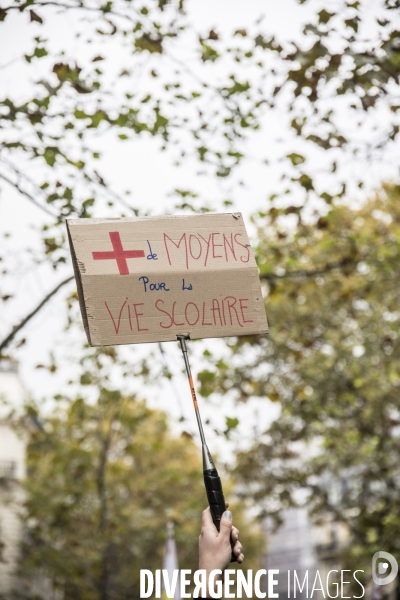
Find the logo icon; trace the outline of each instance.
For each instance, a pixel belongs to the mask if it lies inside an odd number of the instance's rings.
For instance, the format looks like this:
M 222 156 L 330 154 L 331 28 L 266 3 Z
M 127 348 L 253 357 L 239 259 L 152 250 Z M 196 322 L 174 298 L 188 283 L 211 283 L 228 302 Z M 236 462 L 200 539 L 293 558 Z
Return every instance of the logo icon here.
M 389 553 L 382 551 L 378 551 L 380 552 L 375 553 L 372 559 L 372 577 L 375 584 L 380 585 L 385 585 L 391 583 L 396 578 L 398 571 L 398 564 L 395 558 Z M 388 573 L 389 566 L 390 565 L 391 569 Z

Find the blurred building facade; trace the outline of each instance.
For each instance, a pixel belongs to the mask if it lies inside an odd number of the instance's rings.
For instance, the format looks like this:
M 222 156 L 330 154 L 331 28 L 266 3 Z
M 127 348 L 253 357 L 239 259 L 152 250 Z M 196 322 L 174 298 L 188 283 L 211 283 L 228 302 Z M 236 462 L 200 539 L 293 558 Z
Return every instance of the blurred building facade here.
M 282 512 L 282 523 L 277 529 L 271 520 L 266 520 L 264 524 L 267 541 L 267 551 L 264 561 L 264 569 L 279 569 L 279 576 L 274 576 L 278 583 L 274 588 L 274 592 L 278 592 L 281 599 L 292 599 L 305 600 L 309 598 L 316 600 L 321 600 L 329 598 L 326 585 L 328 573 L 335 570 L 339 572 L 339 579 L 341 569 L 347 569 L 340 561 L 340 551 L 349 543 L 349 534 L 345 525 L 332 521 L 328 516 L 322 525 L 317 526 L 312 523 L 306 508 L 291 508 Z M 384 586 L 375 586 L 371 578 L 362 597 L 368 600 L 398 600 L 397 580 Z M 332 572 L 329 581 L 334 584 L 336 574 Z M 336 591 L 334 586 L 330 592 L 334 598 Z M 345 484 L 345 480 L 336 482 L 338 486 Z M 350 574 L 346 573 L 346 582 L 349 578 Z M 323 586 L 323 591 L 316 589 Z M 316 579 L 318 571 L 320 579 Z M 341 598 L 340 587 L 338 597 Z
M 346 529 L 337 523 L 328 521 L 322 526 L 317 527 L 311 524 L 306 508 L 291 508 L 282 513 L 283 524 L 276 529 L 272 521 L 266 520 L 265 527 L 268 544 L 268 551 L 265 558 L 266 569 L 278 569 L 280 573 L 277 578 L 279 583 L 273 590 L 279 593 L 279 598 L 296 598 L 300 600 L 304 600 L 311 597 L 315 600 L 321 600 L 326 597 L 326 579 L 330 570 L 336 570 L 340 571 L 339 550 L 346 543 L 347 535 Z M 321 587 L 317 574 L 317 570 L 322 581 L 325 593 L 316 589 Z M 311 595 L 316 576 L 315 592 Z
M 25 392 L 18 376 L 16 362 L 6 359 L 0 362 L 0 553 L 0 595 L 6 595 L 19 584 L 14 573 L 18 561 L 20 542 L 23 534 L 22 525 L 20 517 L 23 506 L 24 492 L 22 483 L 26 475 L 26 455 L 27 433 L 13 427 L 13 420 L 18 418 L 21 414 L 25 400 Z

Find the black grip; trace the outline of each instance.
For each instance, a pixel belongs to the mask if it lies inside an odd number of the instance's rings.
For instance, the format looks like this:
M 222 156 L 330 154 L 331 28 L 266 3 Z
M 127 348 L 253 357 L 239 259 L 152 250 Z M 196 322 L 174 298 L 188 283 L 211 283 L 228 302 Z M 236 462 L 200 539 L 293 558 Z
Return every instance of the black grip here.
M 222 488 L 221 480 L 216 469 L 204 470 L 204 481 L 208 500 L 214 524 L 218 531 L 220 531 L 220 521 L 223 514 L 226 510 L 224 496 Z M 237 559 L 232 551 L 231 562 L 235 562 Z M 233 543 L 232 539 L 230 541 L 233 549 Z

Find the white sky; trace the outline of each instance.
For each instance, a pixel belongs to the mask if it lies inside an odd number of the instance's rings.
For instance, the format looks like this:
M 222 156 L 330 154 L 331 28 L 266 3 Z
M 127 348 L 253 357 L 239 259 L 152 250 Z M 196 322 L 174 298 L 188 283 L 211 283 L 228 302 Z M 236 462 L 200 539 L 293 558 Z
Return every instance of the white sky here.
M 139 138 L 131 143 L 115 140 L 115 134 L 107 134 L 92 140 L 102 152 L 100 167 L 115 190 L 131 189 L 134 204 L 148 208 L 155 215 L 172 209 L 176 199 L 169 195 L 174 188 L 190 188 L 200 192 L 212 205 L 215 200 L 228 197 L 234 200 L 234 209 L 243 212 L 247 221 L 256 210 L 263 210 L 268 195 L 279 186 L 283 167 L 276 164 L 265 165 L 261 158 L 277 156 L 278 138 L 294 140 L 286 127 L 287 116 L 278 109 L 265 115 L 263 126 L 244 146 L 251 158 L 243 162 L 230 182 L 197 177 L 190 161 L 180 167 L 172 167 L 170 154 L 160 152 L 158 140 Z M 5 335 L 16 322 L 36 305 L 46 292 L 71 271 L 70 265 L 56 273 L 45 267 L 34 267 L 27 257 L 26 247 L 38 248 L 38 236 L 35 230 L 43 223 L 43 213 L 5 186 L 0 196 L 0 232 L 9 231 L 13 236 L 7 244 L 8 262 L 15 270 L 15 277 L 10 281 L 3 276 L 0 280 L 0 294 L 13 292 L 15 300 L 6 306 L 0 320 L 0 336 Z M 57 393 L 73 374 L 73 360 L 83 336 L 64 332 L 65 318 L 65 296 L 73 289 L 72 285 L 57 295 L 25 329 L 26 345 L 12 352 L 20 362 L 21 377 L 27 390 L 37 398 Z M 288 39 L 299 35 L 302 22 L 317 3 L 312 0 L 302 7 L 292 0 L 188 0 L 188 19 L 198 31 L 207 32 L 213 28 L 223 36 L 236 29 L 251 27 L 261 15 L 265 15 L 262 27 L 266 33 L 273 33 L 280 39 Z M 46 17 L 45 27 L 28 23 L 28 15 L 15 14 L 0 25 L 0 86 L 2 94 L 13 94 L 22 99 L 31 88 L 31 73 L 19 56 L 32 50 L 32 33 L 50 38 L 55 49 L 69 44 L 71 54 L 88 51 L 72 39 L 77 23 L 72 14 Z M 216 398 L 214 403 L 201 402 L 204 419 L 211 418 L 214 426 L 222 427 L 225 415 L 243 418 L 235 442 L 244 444 L 249 438 L 249 430 L 257 423 L 262 427 L 277 413 L 268 401 L 254 401 L 245 406 L 234 407 L 228 399 L 223 399 L 223 410 L 215 410 L 221 399 Z M 368 190 L 379 185 L 380 181 L 397 176 L 398 150 L 393 149 L 385 162 L 365 164 L 355 161 L 345 166 L 350 184 L 355 174 L 365 172 Z M 167 344 L 170 366 L 177 375 L 176 386 L 189 422 L 182 427 L 195 433 L 195 422 L 185 377 L 179 373 L 183 363 L 176 344 Z M 169 410 L 174 421 L 179 413 L 176 398 L 168 383 L 163 380 L 161 389 L 156 386 L 141 393 L 150 397 L 152 405 Z M 38 363 L 48 363 L 48 354 L 54 349 L 66 357 L 61 372 L 52 376 L 45 370 L 35 368 Z M 225 459 L 233 448 L 216 439 L 211 427 L 205 427 L 211 450 L 218 448 Z M 177 48 L 180 60 L 192 66 L 193 56 L 189 42 Z M 192 348 L 196 355 L 205 347 L 222 347 L 221 341 L 207 340 Z M 363 4 L 367 20 L 373 16 L 374 0 L 366 0 Z M 317 152 L 311 159 L 316 172 L 324 165 L 323 160 Z M 291 151 L 303 151 L 298 141 L 286 142 Z M 24 166 L 33 177 L 37 168 L 33 162 Z M 135 356 L 143 355 L 148 348 L 135 348 Z M 195 373 L 201 364 L 194 358 L 192 368 Z M 213 76 L 217 78 L 223 74 L 217 66 Z M 118 63 L 119 58 L 117 54 L 111 58 Z M 237 185 L 242 179 L 244 186 Z

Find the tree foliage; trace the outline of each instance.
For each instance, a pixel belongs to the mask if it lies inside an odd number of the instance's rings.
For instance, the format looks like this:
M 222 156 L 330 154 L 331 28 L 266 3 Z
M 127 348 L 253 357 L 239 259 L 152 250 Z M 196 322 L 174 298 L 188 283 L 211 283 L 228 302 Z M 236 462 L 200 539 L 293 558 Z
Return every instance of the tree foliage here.
M 384 191 L 359 208 L 337 204 L 323 217 L 308 221 L 275 207 L 259 217 L 258 262 L 266 293 L 266 305 L 272 331 L 270 337 L 240 338 L 231 345 L 232 356 L 223 369 L 208 369 L 201 376 L 204 394 L 216 389 L 233 393 L 242 402 L 254 395 L 280 405 L 280 416 L 264 431 L 260 431 L 251 448 L 239 456 L 235 474 L 244 484 L 245 495 L 253 498 L 263 514 L 277 515 L 282 508 L 305 503 L 318 520 L 330 514 L 335 521 L 346 524 L 351 534 L 350 551 L 366 556 L 368 560 L 382 546 L 399 558 L 399 419 L 400 353 L 398 327 L 399 318 L 400 188 L 387 186 Z
M 112 598 L 130 599 L 139 597 L 140 569 L 161 569 L 163 562 L 167 523 L 173 521 L 180 568 L 198 569 L 197 539 L 200 531 L 201 515 L 206 503 L 199 450 L 188 436 L 176 437 L 169 430 L 166 414 L 147 407 L 145 401 L 112 387 L 110 379 L 113 350 L 91 352 L 85 356 L 80 382 L 83 387 L 77 394 L 60 394 L 57 398 L 57 407 L 47 416 L 40 417 L 44 426 L 32 435 L 28 449 L 28 475 L 26 484 L 25 533 L 20 568 L 21 587 L 18 597 L 34 598 L 35 593 L 43 594 L 45 583 L 56 590 L 61 590 L 64 598 L 74 600 L 81 598 L 108 600 Z M 260 541 L 259 534 L 243 516 L 243 507 L 232 506 L 237 526 L 247 521 L 246 553 L 257 564 Z M 38 417 L 37 407 L 32 406 L 28 411 Z
M 113 189 L 98 162 L 100 157 L 98 138 L 113 134 L 123 144 L 128 139 L 157 139 L 177 164 L 183 164 L 203 178 L 228 180 L 231 187 L 246 183 L 235 167 L 252 161 L 283 173 L 281 183 L 274 189 L 264 190 L 271 201 L 278 195 L 288 207 L 294 194 L 299 208 L 311 201 L 322 211 L 336 197 L 341 197 L 370 182 L 366 168 L 372 161 L 386 167 L 393 159 L 393 149 L 399 130 L 400 35 L 396 20 L 397 0 L 382 0 L 369 12 L 362 3 L 341 1 L 336 8 L 328 9 L 322 4 L 310 9 L 304 1 L 303 32 L 291 40 L 272 31 L 262 19 L 249 28 L 222 35 L 215 29 L 200 33 L 187 18 L 183 1 L 134 2 L 123 0 L 101 3 L 35 1 L 23 3 L 16 0 L 2 6 L 0 27 L 15 27 L 29 19 L 32 30 L 31 50 L 19 59 L 25 62 L 28 86 L 0 97 L 0 183 L 14 188 L 24 200 L 36 204 L 44 214 L 41 236 L 42 251 L 34 253 L 34 262 L 50 264 L 56 269 L 69 260 L 64 225 L 65 218 L 146 213 L 150 203 L 134 203 L 122 191 Z M 178 181 L 174 191 L 181 210 L 210 210 L 209 198 L 199 197 L 196 189 L 186 189 Z M 64 48 L 51 31 L 52 20 L 60 12 L 72 18 L 76 39 Z M 266 119 L 274 115 L 281 124 L 281 140 L 272 138 Z M 260 156 L 252 157 L 251 142 L 262 134 L 264 140 Z M 232 204 L 224 189 L 212 208 Z M 10 301 L 16 286 L 11 283 L 2 294 L 3 302 Z M 194 59 L 189 63 L 180 54 L 188 43 Z M 4 262 L 4 275 L 8 274 L 9 262 Z M 265 145 L 272 149 L 263 155 Z M 26 253 L 28 264 L 33 255 Z

